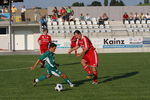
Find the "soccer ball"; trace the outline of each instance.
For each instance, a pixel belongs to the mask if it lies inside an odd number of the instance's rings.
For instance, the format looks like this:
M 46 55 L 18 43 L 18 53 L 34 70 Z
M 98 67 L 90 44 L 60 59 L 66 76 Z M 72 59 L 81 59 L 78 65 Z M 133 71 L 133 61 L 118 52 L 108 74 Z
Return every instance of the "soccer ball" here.
M 55 90 L 60 92 L 61 91 L 63 90 L 63 85 L 61 84 L 56 84 L 55 89 Z

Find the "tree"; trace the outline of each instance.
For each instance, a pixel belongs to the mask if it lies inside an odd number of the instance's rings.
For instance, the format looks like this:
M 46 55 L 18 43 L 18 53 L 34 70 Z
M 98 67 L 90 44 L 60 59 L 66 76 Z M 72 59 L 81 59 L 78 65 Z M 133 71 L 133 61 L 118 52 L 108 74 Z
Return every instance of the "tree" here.
M 102 6 L 101 2 L 97 1 L 94 1 L 91 3 L 92 4 L 88 6 Z
M 111 6 L 115 6 L 116 4 L 116 0 L 111 0 L 110 5 Z
M 124 2 L 121 0 L 120 1 L 120 6 L 125 6 Z
M 139 1 L 139 5 L 142 5 L 144 3 L 140 2 Z
M 108 6 L 108 0 L 104 0 L 104 6 Z
M 144 4 L 149 3 L 149 0 L 144 0 Z
M 73 6 L 84 6 L 84 3 L 83 3 L 76 2 L 71 5 Z
M 118 1 L 119 0 L 111 0 L 110 5 L 111 6 L 125 6 L 124 2 L 122 0 Z

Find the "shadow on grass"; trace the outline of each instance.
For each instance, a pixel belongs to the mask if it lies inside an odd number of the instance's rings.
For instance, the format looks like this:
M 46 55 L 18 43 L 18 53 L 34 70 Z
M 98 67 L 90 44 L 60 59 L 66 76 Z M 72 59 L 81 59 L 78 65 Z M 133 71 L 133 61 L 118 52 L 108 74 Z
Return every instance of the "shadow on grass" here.
M 100 81 L 100 83 L 103 83 L 116 80 L 124 78 L 127 78 L 135 75 L 139 73 L 140 72 L 134 71 L 136 72 L 132 72 L 124 73 L 116 74 L 109 76 L 100 77 L 98 78 Z M 77 85 L 75 86 L 78 86 L 85 83 L 85 82 L 92 81 L 92 79 L 87 79 L 83 80 L 76 81 L 72 82 Z
M 74 62 L 76 63 L 72 63 L 64 64 L 60 64 L 60 66 L 66 66 L 73 65 L 80 64 L 80 62 Z

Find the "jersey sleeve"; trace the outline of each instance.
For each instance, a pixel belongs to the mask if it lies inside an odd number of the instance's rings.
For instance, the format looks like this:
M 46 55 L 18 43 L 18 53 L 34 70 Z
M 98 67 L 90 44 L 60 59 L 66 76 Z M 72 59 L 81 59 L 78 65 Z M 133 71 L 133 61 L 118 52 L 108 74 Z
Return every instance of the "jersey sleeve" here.
M 41 36 L 42 37 L 41 35 L 38 39 L 38 41 L 41 40 Z
M 49 52 L 45 52 L 44 54 L 39 57 L 39 60 L 42 60 L 46 58 L 49 54 Z

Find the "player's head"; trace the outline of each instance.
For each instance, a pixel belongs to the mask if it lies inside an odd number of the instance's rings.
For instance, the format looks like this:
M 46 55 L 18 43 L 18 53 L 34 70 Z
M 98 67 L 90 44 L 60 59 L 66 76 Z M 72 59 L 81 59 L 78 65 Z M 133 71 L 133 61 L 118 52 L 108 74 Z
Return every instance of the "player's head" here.
M 43 34 L 47 34 L 48 33 L 48 29 L 44 28 L 46 29 L 43 29 Z
M 75 30 L 74 32 L 74 36 L 75 35 L 77 39 L 81 39 L 82 35 L 80 31 L 79 30 Z
M 55 52 L 57 45 L 54 43 L 50 43 L 48 47 L 51 52 Z

